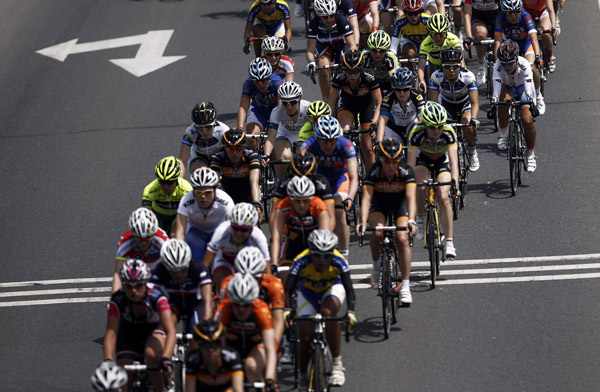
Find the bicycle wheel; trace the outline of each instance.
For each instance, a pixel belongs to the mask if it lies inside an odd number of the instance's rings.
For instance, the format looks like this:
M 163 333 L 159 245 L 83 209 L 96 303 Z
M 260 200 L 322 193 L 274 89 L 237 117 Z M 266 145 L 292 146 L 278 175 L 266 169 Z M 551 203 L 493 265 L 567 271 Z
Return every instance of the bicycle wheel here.
M 312 18 L 313 0 L 302 0 L 302 5 L 305 23 L 306 30 L 308 30 L 308 27 Z
M 435 288 L 435 284 L 437 276 L 436 255 L 436 247 L 435 243 L 436 239 L 435 230 L 435 218 L 433 213 L 433 209 L 429 206 L 426 216 L 425 224 L 426 230 L 426 241 L 428 250 L 430 265 L 431 282 L 432 288 Z
M 510 175 L 511 191 L 513 196 L 515 196 L 517 191 L 518 184 L 519 168 L 518 133 L 514 123 L 510 122 L 509 127 L 508 149 L 509 157 L 509 163 Z
M 459 203 L 459 208 L 462 209 L 465 207 L 465 199 L 467 191 L 468 177 L 470 169 L 469 168 L 468 154 L 466 150 L 463 145 L 461 156 L 463 157 L 459 159 L 459 165 L 462 158 L 464 164 L 459 167 L 459 188 L 460 194 Z
M 392 320 L 390 301 L 391 297 L 390 287 L 391 289 L 390 268 L 390 256 L 388 250 L 384 248 L 381 258 L 382 262 L 381 281 L 380 294 L 382 306 L 383 322 L 384 338 L 388 340 L 391 330 L 391 318 Z
M 271 199 L 271 195 L 275 187 L 275 177 L 273 168 L 269 164 L 269 166 L 262 168 L 261 181 L 260 180 L 261 188 L 261 200 L 263 207 L 263 218 L 265 222 L 268 222 L 272 204 Z
M 326 374 L 324 364 L 324 355 L 322 349 L 315 349 L 308 367 L 309 371 L 309 390 L 316 392 L 322 392 L 326 391 L 327 385 Z
M 185 370 L 182 362 L 178 361 L 177 361 L 173 364 L 174 380 L 175 392 L 184 392 L 185 390 L 185 373 L 184 375 Z
M 520 122 L 518 125 L 518 132 L 517 137 L 518 143 L 517 147 L 518 154 L 517 171 L 518 185 L 522 185 L 521 176 L 522 170 L 525 170 L 526 164 L 526 149 L 527 151 L 526 143 L 524 139 L 524 132 L 523 127 Z

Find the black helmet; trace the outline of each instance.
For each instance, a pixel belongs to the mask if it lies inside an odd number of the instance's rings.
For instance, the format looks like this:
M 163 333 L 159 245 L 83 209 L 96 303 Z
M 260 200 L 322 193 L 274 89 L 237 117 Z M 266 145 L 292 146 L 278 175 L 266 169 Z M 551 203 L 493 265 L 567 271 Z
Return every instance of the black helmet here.
M 244 131 L 238 128 L 231 128 L 224 133 L 222 137 L 222 141 L 223 145 L 228 146 L 233 146 L 244 145 L 246 141 L 246 135 Z
M 343 58 L 343 66 L 346 70 L 350 70 L 361 69 L 363 65 L 363 52 L 356 49 L 352 49 L 344 53 Z
M 450 47 L 442 50 L 440 53 L 441 62 L 444 63 L 460 63 L 463 59 L 463 54 L 462 49 L 461 49 L 454 47 Z
M 508 62 L 516 60 L 519 54 L 519 46 L 513 41 L 509 39 L 501 43 L 498 49 L 497 54 L 498 60 L 501 62 Z
M 378 143 L 378 154 L 379 158 L 385 160 L 385 159 L 394 160 L 399 158 L 402 152 L 402 145 L 397 141 L 391 138 L 382 141 Z
M 222 340 L 224 336 L 224 329 L 221 323 L 216 320 L 210 319 L 208 320 L 203 320 L 196 324 L 193 328 L 193 337 L 200 347 L 210 345 L 221 345 Z
M 212 124 L 215 122 L 217 114 L 216 110 L 214 106 L 211 102 L 206 101 L 196 104 L 192 110 L 191 114 L 193 122 L 197 125 L 203 125 Z
M 293 155 L 291 162 L 291 166 L 292 172 L 296 175 L 302 176 L 306 176 L 316 171 L 317 165 L 316 159 L 312 153 L 308 151 L 304 150 L 299 153 Z

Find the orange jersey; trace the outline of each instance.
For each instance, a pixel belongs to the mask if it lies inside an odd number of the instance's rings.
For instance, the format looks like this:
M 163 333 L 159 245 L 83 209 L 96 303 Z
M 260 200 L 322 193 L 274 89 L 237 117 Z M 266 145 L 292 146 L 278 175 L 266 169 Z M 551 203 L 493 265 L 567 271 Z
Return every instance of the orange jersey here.
M 327 206 L 319 197 L 313 196 L 311 199 L 308 213 L 303 217 L 298 216 L 292 206 L 292 202 L 289 196 L 287 196 L 277 204 L 276 208 L 282 211 L 285 223 L 284 235 L 294 241 L 298 236 L 303 234 L 306 238 L 309 233 L 318 228 L 318 218 L 323 213 L 328 213 Z
M 272 310 L 275 309 L 285 309 L 285 294 L 283 285 L 281 281 L 278 277 L 271 275 L 263 274 L 259 282 L 260 293 L 259 294 L 259 298 L 268 304 Z M 220 289 L 220 298 L 228 298 L 226 293 L 227 291 L 227 285 L 234 275 L 228 275 L 222 282 Z
M 252 312 L 247 320 L 238 320 L 233 313 L 232 307 L 233 305 L 230 298 L 226 298 L 220 302 L 214 318 L 222 323 L 226 330 L 226 339 L 231 342 L 250 339 L 253 343 L 258 343 L 262 342 L 262 332 L 274 328 L 272 316 L 269 306 L 263 301 L 259 299 L 254 300 L 252 307 Z

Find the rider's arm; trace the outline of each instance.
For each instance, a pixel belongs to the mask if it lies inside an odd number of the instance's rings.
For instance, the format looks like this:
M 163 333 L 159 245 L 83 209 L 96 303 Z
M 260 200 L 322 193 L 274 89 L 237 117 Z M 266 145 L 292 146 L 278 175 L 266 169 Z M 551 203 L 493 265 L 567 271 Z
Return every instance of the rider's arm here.
M 316 45 L 317 41 L 316 38 L 308 38 L 307 41 L 307 45 L 306 58 L 309 63 L 313 61 L 316 61 L 314 52 L 315 54 Z
M 187 145 L 183 144 L 181 144 L 179 156 L 179 159 L 181 163 L 182 167 L 181 176 L 179 177 L 184 178 L 187 166 L 188 160 L 189 160 L 191 147 Z
M 182 240 L 185 240 L 186 229 L 187 225 L 187 216 L 180 214 L 182 213 L 177 213 L 177 217 L 176 217 L 174 230 L 175 236 L 174 238 Z
M 477 118 L 479 114 L 479 101 L 478 90 L 476 89 L 474 90 L 470 90 L 469 93 L 469 97 L 471 104 L 471 118 Z
M 412 149 L 410 147 L 407 153 L 407 163 L 413 168 L 414 168 L 416 164 L 417 153 L 418 152 Z
M 451 174 L 452 178 L 457 186 L 458 184 L 458 160 L 457 149 L 450 149 L 448 152 L 449 161 L 450 161 Z
M 120 290 L 122 286 L 121 284 L 119 272 L 122 267 L 125 260 L 125 259 L 121 258 L 117 258 L 115 261 L 115 268 L 113 276 L 112 286 L 111 293 L 115 293 Z
M 444 0 L 436 0 L 437 10 L 438 8 L 438 13 L 445 14 L 445 7 Z
M 293 294 L 296 289 L 296 288 L 298 281 L 298 275 L 291 272 L 288 276 L 285 286 L 285 307 L 287 308 L 291 308 L 294 306 L 293 299 Z
M 375 104 L 375 110 L 373 115 L 372 120 L 373 123 L 377 123 L 379 119 L 381 106 L 382 102 L 382 95 L 381 90 L 380 88 L 373 91 L 371 93 L 372 97 Z
M 176 320 L 173 316 L 171 309 L 167 305 L 167 309 L 160 311 L 160 321 L 163 328 L 166 334 L 166 339 L 162 357 L 170 358 L 172 357 L 177 338 L 176 335 L 177 334 L 175 320 Z M 165 301 L 169 301 L 164 297 L 163 297 Z
M 277 357 L 275 337 L 275 333 L 274 329 L 268 329 L 262 331 L 263 340 L 265 348 L 266 354 L 265 379 L 277 380 L 276 366 L 277 368 Z
M 500 67 L 499 67 L 497 62 L 496 62 L 493 67 L 492 80 L 493 78 L 493 85 L 491 97 L 493 101 L 495 97 L 497 100 L 500 94 L 502 84 Z
M 357 160 L 354 156 L 353 158 L 347 158 L 347 167 L 350 184 L 349 183 L 349 188 L 348 197 L 354 200 L 356 194 L 358 189 L 358 177 Z
M 254 202 L 260 202 L 261 198 L 259 185 L 260 171 L 259 169 L 254 169 L 249 171 L 249 179 L 251 188 L 252 198 Z
M 285 36 L 287 40 L 287 47 L 289 47 L 291 43 L 292 35 L 291 19 L 287 18 L 289 19 L 284 19 L 285 32 Z
M 246 24 L 243 37 L 244 43 L 251 37 L 251 33 L 253 26 L 253 22 L 247 21 Z
M 550 20 L 552 28 L 556 28 L 556 14 L 553 3 L 553 0 L 546 0 L 546 7 Z
M 432 77 L 429 84 L 428 92 L 427 90 L 428 99 L 429 101 L 438 102 L 439 92 L 439 91 L 436 84 L 435 85 L 435 81 Z
M 235 372 L 232 376 L 231 384 L 233 389 L 233 392 L 244 392 L 244 373 L 242 372 Z M 190 392 L 194 392 L 197 390 L 194 390 Z
M 374 189 L 372 186 L 363 185 L 363 191 L 361 203 L 360 222 L 363 227 L 363 229 L 367 227 L 368 221 L 368 217 L 371 203 L 373 195 Z M 361 234 L 363 233 L 358 233 Z
M 203 259 L 203 263 L 209 270 L 210 271 L 212 263 L 213 262 L 216 255 L 216 253 L 208 249 L 206 251 Z
M 271 250 L 271 263 L 278 265 L 279 263 L 280 244 L 281 236 L 284 230 L 284 216 L 282 211 L 278 211 L 276 216 L 276 220 L 272 227 Z
M 330 90 L 328 98 L 328 102 L 327 102 L 330 107 L 332 111 L 332 113 L 335 113 L 335 109 L 336 105 L 339 95 L 339 90 L 335 88 L 331 87 Z
M 350 271 L 341 274 L 341 278 L 343 286 L 346 292 L 347 300 L 346 299 L 348 311 L 354 311 L 355 309 L 356 298 L 352 283 L 351 277 L 350 275 Z
M 247 114 L 250 106 L 251 100 L 250 96 L 242 95 L 240 99 L 240 103 L 238 111 L 237 122 L 238 120 L 238 127 L 243 129 L 247 118 Z
M 369 4 L 369 8 L 372 16 L 373 22 L 373 27 L 371 32 L 373 32 L 379 29 L 380 22 L 380 18 L 378 6 L 378 2 L 376 1 L 371 1 Z
M 267 133 L 267 138 L 264 145 L 264 155 L 269 156 L 272 154 L 276 137 L 278 124 L 269 122 L 269 127 Z M 273 110 L 274 112 L 278 109 L 277 108 Z M 274 113 L 272 113 L 272 117 Z
M 201 293 L 203 305 L 203 319 L 207 320 L 212 318 L 213 305 L 212 290 L 212 284 L 205 284 L 201 286 Z
M 415 220 L 417 211 L 416 196 L 416 182 L 412 182 L 407 184 L 406 183 L 405 194 L 407 202 L 408 212 L 408 216 L 409 220 Z
M 103 354 L 105 359 L 115 360 L 115 351 L 119 326 L 119 318 L 117 317 L 108 316 L 107 318 L 106 329 L 103 346 Z M 108 306 L 114 305 L 113 303 Z
M 425 86 L 425 90 L 426 90 L 425 79 L 425 67 L 427 63 L 427 59 L 419 56 L 418 63 L 417 75 L 418 79 L 418 86 L 420 89 L 422 85 Z
M 472 4 L 464 2 L 464 22 L 465 34 L 466 38 L 473 38 L 471 22 L 472 20 Z
M 347 42 L 350 47 L 350 43 L 352 40 L 355 48 L 356 48 L 360 39 L 360 31 L 359 27 L 358 18 L 356 14 L 355 14 L 348 19 L 350 26 L 353 32 L 353 36 L 354 40 L 351 39 L 353 38 L 349 38 L 348 37 Z
M 317 222 L 318 226 L 319 229 L 328 230 L 330 229 L 330 218 L 329 213 L 325 208 L 319 215 L 317 218 Z

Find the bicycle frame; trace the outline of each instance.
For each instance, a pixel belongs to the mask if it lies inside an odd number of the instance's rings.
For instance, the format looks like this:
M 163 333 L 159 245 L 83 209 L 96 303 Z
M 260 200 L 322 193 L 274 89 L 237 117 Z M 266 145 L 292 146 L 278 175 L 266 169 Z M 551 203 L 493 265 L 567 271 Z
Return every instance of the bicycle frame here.
M 150 366 L 143 364 L 138 361 L 135 361 L 131 364 L 123 366 L 128 373 L 133 373 L 132 392 L 146 392 L 148 389 L 149 380 L 148 379 L 148 372 L 153 371 L 160 371 L 163 369 L 159 366 Z M 164 379 L 165 383 L 165 391 L 173 391 L 173 383 L 169 375 L 165 372 L 163 372 Z
M 469 172 L 470 170 L 470 161 L 466 143 L 462 129 L 462 128 L 471 126 L 469 124 L 457 123 L 449 123 L 445 124 L 452 127 L 456 130 L 458 151 L 457 152 L 459 167 L 459 182 L 458 187 L 460 191 L 460 198 L 452 198 L 453 212 L 453 216 L 454 220 L 458 219 L 458 210 L 464 208 L 465 204 L 464 200 L 466 196 Z M 475 132 L 474 134 L 475 141 L 477 140 Z

